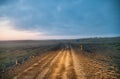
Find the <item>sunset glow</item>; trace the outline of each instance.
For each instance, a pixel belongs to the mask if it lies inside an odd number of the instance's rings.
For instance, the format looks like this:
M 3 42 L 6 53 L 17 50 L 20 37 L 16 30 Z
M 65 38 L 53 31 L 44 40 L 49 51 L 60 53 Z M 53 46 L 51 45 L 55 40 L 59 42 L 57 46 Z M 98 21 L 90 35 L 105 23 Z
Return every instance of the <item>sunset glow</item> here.
M 11 21 L 7 20 L 2 20 L 4 21 L 0 21 L 0 40 L 14 40 L 12 39 L 16 40 L 25 39 L 37 38 L 41 35 L 43 34 L 38 32 L 34 32 L 32 31 L 33 32 L 29 31 L 24 30 L 26 31 L 20 30 L 16 30 L 18 29 L 14 28 L 14 26 Z
M 120 24 L 119 20 L 120 20 L 118 0 L 92 0 L 93 1 L 87 0 L 49 0 L 35 0 L 37 1 L 30 0 L 29 2 L 26 0 L 1 0 L 0 3 L 0 40 L 29 40 L 58 39 L 73 39 L 97 37 L 115 37 L 120 36 L 120 30 L 119 32 L 120 26 L 119 28 Z

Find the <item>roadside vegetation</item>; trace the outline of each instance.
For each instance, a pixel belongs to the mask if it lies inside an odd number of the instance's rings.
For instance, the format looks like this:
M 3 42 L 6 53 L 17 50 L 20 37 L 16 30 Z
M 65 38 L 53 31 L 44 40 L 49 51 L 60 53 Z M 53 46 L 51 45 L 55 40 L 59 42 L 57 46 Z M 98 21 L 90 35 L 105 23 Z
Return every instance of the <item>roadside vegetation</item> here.
M 45 59 L 46 62 L 40 62 L 37 67 L 36 65 L 35 67 L 39 69 L 42 65 L 46 70 L 50 71 L 47 68 L 47 67 L 51 67 L 52 71 L 54 70 L 56 71 L 57 69 L 64 71 L 64 73 L 69 73 L 65 70 L 70 70 L 69 67 L 74 73 L 71 74 L 78 74 L 73 71 L 77 71 L 77 69 L 75 70 L 73 69 L 77 67 L 76 65 L 72 65 L 74 64 L 79 62 L 79 63 L 81 67 L 79 68 L 83 68 L 82 71 L 79 72 L 83 73 L 84 71 L 84 76 L 82 76 L 83 78 L 88 79 L 119 79 L 120 77 L 120 39 L 119 37 L 115 38 L 92 38 L 86 39 L 68 40 L 64 40 L 46 41 L 22 41 L 4 42 L 0 42 L 0 79 L 6 76 L 7 73 L 7 77 L 5 79 L 13 78 L 12 77 L 23 71 L 27 68 L 40 60 L 41 60 L 48 56 L 49 57 Z M 66 69 L 65 69 L 63 65 L 58 63 L 56 60 L 57 54 L 59 59 L 63 59 L 61 60 L 65 62 L 58 61 L 65 64 L 66 62 L 71 64 L 70 67 L 68 66 L 66 66 Z M 44 72 L 52 78 L 53 76 L 49 74 L 58 75 L 54 72 L 55 73 L 51 72 L 50 74 L 46 72 Z M 59 52 L 61 49 L 64 50 L 60 55 L 58 54 Z M 53 63 L 50 65 L 46 65 L 50 63 L 52 59 L 54 63 Z M 51 65 L 56 64 L 56 66 L 53 66 Z M 75 75 L 74 76 L 74 78 L 77 78 Z M 69 78 L 72 76 L 70 75 L 68 78 Z M 38 78 L 40 76 L 39 74 Z M 67 79 L 66 75 L 64 75 L 66 77 Z M 70 55 L 69 53 L 70 51 Z M 74 63 L 73 61 L 74 59 Z

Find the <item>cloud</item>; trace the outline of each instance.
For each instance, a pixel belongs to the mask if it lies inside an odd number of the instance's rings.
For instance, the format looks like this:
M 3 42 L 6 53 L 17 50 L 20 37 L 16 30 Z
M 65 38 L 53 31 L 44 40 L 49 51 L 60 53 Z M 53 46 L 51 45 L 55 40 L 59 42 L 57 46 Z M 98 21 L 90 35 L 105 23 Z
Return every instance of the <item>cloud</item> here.
M 43 35 L 41 34 L 43 33 L 31 31 L 21 30 L 16 29 L 13 23 L 8 19 L 0 19 L 0 40 L 19 40 L 23 39 L 21 40 L 28 39 L 37 38 Z
M 75 38 L 79 38 L 79 36 L 64 36 L 58 35 L 60 36 L 56 35 L 49 35 L 39 32 L 27 30 L 21 30 L 17 29 L 14 23 L 9 19 L 4 17 L 5 18 L 0 18 L 0 40 L 35 40 L 50 39 L 66 39 Z
M 59 12 L 63 9 L 62 8 L 59 4 L 57 7 L 57 11 Z
M 3 5 L 9 1 L 7 0 L 0 0 L 0 5 Z
M 49 35 L 41 32 L 28 30 L 21 30 L 17 29 L 15 25 L 10 19 L 6 18 L 0 18 L 0 40 L 37 40 L 52 39 L 69 39 L 73 38 L 74 39 L 86 37 L 91 37 L 91 36 L 73 35 L 67 36 L 69 35 Z
M 119 27 L 120 24 L 119 19 L 119 14 L 117 8 L 115 8 L 115 1 L 113 0 L 110 1 L 106 0 L 62 0 L 50 0 L 52 1 L 46 0 L 40 0 L 32 1 L 34 0 L 29 0 L 29 2 L 26 0 L 1 0 L 0 3 L 0 17 L 6 17 L 14 20 L 14 23 L 10 20 L 6 19 L 7 20 L 0 20 L 0 23 L 3 24 L 2 26 L 8 26 L 5 28 L 6 27 L 2 28 L 0 24 L 0 29 L 4 29 L 13 30 L 17 33 L 20 32 L 19 37 L 17 38 L 22 39 L 22 38 L 23 35 L 28 35 L 23 38 L 26 39 L 32 39 L 33 36 L 35 40 L 36 39 L 41 39 L 45 38 L 47 39 L 54 38 L 67 38 L 71 36 L 71 38 L 78 35 L 81 36 L 86 36 L 105 35 L 111 35 L 115 34 L 116 35 L 120 34 Z M 0 37 L 3 35 L 4 37 L 7 35 L 4 35 L 0 32 Z M 3 30 L 4 34 L 7 34 L 4 32 L 8 30 Z M 33 30 L 33 29 L 37 31 L 31 31 L 31 29 Z M 18 28 L 21 29 L 23 30 L 18 30 Z M 26 33 L 25 34 L 21 35 L 22 33 Z M 38 34 L 35 33 L 40 33 L 40 35 Z M 31 33 L 33 34 L 35 35 L 31 35 Z M 5 23 L 3 22 L 8 21 Z M 16 25 L 14 25 L 15 22 Z M 31 37 L 29 36 L 30 34 L 31 36 Z M 41 34 L 42 32 L 42 36 Z

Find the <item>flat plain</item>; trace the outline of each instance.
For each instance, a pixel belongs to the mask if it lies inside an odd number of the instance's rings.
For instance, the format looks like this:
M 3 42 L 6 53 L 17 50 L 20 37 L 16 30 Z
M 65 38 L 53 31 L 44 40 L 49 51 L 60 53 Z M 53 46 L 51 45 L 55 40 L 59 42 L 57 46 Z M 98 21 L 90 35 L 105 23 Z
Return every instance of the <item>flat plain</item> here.
M 120 38 L 118 37 L 116 38 L 95 38 L 71 40 L 57 40 L 35 41 L 31 40 L 21 41 L 1 41 L 0 44 L 0 79 L 120 79 L 120 41 L 119 43 Z

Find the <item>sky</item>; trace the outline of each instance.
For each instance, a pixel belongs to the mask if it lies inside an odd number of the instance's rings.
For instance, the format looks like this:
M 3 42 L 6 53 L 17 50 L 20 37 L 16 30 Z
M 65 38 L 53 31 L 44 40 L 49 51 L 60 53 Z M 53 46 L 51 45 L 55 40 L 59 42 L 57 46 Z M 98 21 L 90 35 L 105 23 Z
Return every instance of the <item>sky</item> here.
M 51 39 L 72 39 L 77 38 L 96 37 L 109 37 L 120 36 L 120 30 L 119 32 L 120 26 L 120 15 L 119 0 L 0 0 L 0 40 L 29 40 Z

